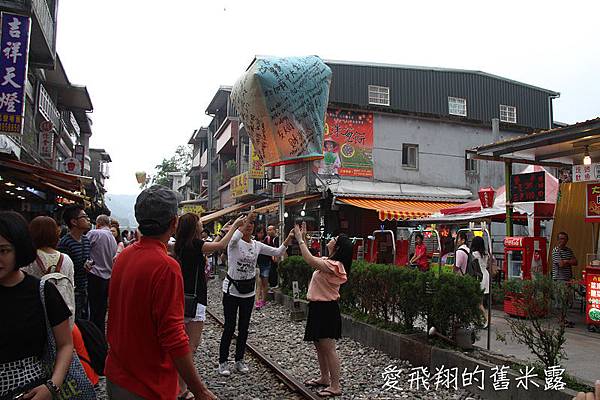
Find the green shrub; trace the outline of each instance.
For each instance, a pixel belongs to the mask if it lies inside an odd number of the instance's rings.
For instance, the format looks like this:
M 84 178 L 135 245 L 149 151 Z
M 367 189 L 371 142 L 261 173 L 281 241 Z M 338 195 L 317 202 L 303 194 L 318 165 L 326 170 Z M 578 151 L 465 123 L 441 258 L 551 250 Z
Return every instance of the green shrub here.
M 347 313 L 378 326 L 384 326 L 388 329 L 409 333 L 415 331 L 415 323 L 419 317 L 426 318 L 443 334 L 452 335 L 456 327 L 466 327 L 472 325 L 481 326 L 482 318 L 479 306 L 482 297 L 478 282 L 470 277 L 459 276 L 453 273 L 443 273 L 438 278 L 434 272 L 424 273 L 414 269 L 384 264 L 372 264 L 362 261 L 354 261 L 347 282 L 340 289 L 342 310 Z M 301 296 L 305 297 L 313 271 L 300 256 L 290 256 L 280 265 L 283 293 L 291 294 L 293 280 L 298 281 Z
M 441 274 L 439 278 L 435 278 L 432 273 L 427 273 L 424 278 L 431 289 L 431 293 L 427 295 L 429 312 L 429 323 L 437 329 L 441 333 L 447 336 L 453 337 L 456 328 L 467 328 L 472 325 L 479 327 L 483 326 L 483 316 L 479 307 L 482 300 L 482 293 L 479 282 L 475 279 L 469 276 L 465 276 L 454 274 Z
M 308 285 L 314 271 L 304 260 L 301 256 L 290 256 L 280 263 L 278 271 L 281 278 L 282 290 L 285 294 L 292 295 L 292 281 L 298 281 L 298 284 L 301 298 L 306 298 L 306 294 L 308 289 Z

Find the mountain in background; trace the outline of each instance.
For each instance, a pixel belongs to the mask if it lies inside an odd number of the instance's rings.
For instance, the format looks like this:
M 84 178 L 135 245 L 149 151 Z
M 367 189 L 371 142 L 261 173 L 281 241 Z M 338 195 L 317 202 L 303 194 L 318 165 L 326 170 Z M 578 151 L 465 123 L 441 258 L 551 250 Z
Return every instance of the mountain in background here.
M 105 199 L 107 206 L 111 211 L 111 217 L 118 220 L 121 228 L 121 230 L 128 228 L 137 227 L 134 211 L 134 207 L 137 195 L 111 194 L 106 194 Z

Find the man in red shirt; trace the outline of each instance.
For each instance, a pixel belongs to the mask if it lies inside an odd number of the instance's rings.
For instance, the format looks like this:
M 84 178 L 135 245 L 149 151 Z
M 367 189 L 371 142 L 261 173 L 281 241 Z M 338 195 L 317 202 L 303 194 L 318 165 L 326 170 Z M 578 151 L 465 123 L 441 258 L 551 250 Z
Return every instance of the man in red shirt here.
M 419 269 L 424 272 L 429 269 L 426 245 L 423 242 L 423 236 L 421 233 L 417 233 L 415 237 L 415 252 L 412 258 L 409 263 L 412 265 L 418 265 Z
M 194 367 L 188 339 L 184 327 L 184 303 L 183 280 L 180 267 L 174 259 L 168 256 L 166 244 L 176 230 L 178 201 L 176 193 L 163 186 L 155 185 L 143 191 L 136 200 L 135 213 L 142 236 L 140 240 L 125 249 L 116 260 L 113 269 L 109 293 L 109 315 L 107 329 L 109 349 L 106 363 L 107 391 L 110 399 L 128 400 L 132 399 L 173 400 L 178 396 L 178 372 L 196 399 L 216 399 L 202 381 Z

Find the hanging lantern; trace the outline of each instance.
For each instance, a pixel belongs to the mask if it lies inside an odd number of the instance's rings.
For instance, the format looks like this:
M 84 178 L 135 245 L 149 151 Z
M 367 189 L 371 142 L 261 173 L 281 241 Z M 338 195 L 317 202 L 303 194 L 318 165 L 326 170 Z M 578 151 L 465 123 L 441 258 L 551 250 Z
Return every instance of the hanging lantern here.
M 144 184 L 146 181 L 146 172 L 140 171 L 142 172 L 137 172 L 135 173 L 136 179 L 139 184 Z
M 482 208 L 492 208 L 494 203 L 495 191 L 492 187 L 487 187 L 489 188 L 483 188 L 478 191 L 479 198 L 482 206 Z
M 317 56 L 280 58 L 270 57 L 257 59 L 234 85 L 231 95 L 232 101 L 252 141 L 256 153 L 265 166 L 273 166 L 304 162 L 323 158 L 323 138 L 326 112 L 329 96 L 329 88 L 332 73 L 330 68 Z

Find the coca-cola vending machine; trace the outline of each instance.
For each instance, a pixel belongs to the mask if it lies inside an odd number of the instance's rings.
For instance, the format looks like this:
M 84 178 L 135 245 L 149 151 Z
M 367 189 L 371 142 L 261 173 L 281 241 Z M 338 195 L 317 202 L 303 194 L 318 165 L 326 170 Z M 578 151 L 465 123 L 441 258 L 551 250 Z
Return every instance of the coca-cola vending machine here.
M 542 237 L 506 237 L 504 240 L 504 263 L 503 268 L 505 280 L 514 279 L 530 280 L 535 273 L 546 275 L 550 272 L 547 263 L 547 247 L 546 238 Z M 516 303 L 520 300 L 516 294 L 506 293 L 504 301 L 504 311 L 511 316 L 516 316 L 525 317 L 524 312 Z

